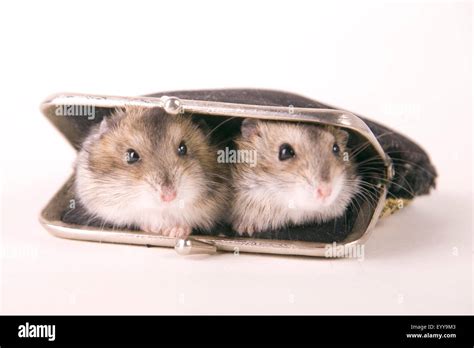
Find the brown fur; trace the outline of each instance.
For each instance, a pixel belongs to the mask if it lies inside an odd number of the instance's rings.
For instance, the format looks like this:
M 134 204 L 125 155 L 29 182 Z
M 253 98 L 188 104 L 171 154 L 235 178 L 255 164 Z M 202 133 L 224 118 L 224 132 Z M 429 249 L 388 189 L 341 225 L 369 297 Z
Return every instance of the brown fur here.
M 79 176 L 76 182 L 76 191 L 83 204 L 105 221 L 118 226 L 130 226 L 134 225 L 153 232 L 165 234 L 164 229 L 173 228 L 173 224 L 186 227 L 188 231 L 192 228 L 211 229 L 220 218 L 225 210 L 228 194 L 225 182 L 228 171 L 227 165 L 216 163 L 217 149 L 210 142 L 202 130 L 185 115 L 172 116 L 159 109 L 147 109 L 130 107 L 116 112 L 93 130 L 84 143 L 75 168 Z M 149 222 L 136 211 L 130 219 L 117 217 L 115 211 L 123 206 L 125 216 L 128 211 L 141 208 L 132 205 L 139 205 L 137 195 L 143 190 L 149 191 L 154 189 L 159 193 L 163 185 L 177 187 L 178 194 L 191 190 L 197 194 L 198 198 L 191 201 L 181 212 L 172 207 L 167 214 L 168 205 L 164 204 L 164 220 L 170 220 L 161 226 L 159 221 Z M 140 160 L 131 165 L 126 162 L 125 154 L 128 149 L 134 149 L 140 156 Z M 188 151 L 186 156 L 178 156 L 177 151 L 180 141 L 185 141 Z M 153 207 L 147 205 L 144 209 L 144 217 L 148 211 L 152 214 Z
M 252 150 L 257 152 L 257 163 L 255 167 L 245 164 L 238 164 L 234 166 L 232 172 L 234 192 L 234 200 L 232 212 L 232 225 L 241 234 L 249 234 L 282 227 L 290 223 L 299 223 L 319 221 L 324 221 L 332 217 L 340 207 L 328 209 L 324 212 L 302 212 L 300 217 L 295 217 L 295 212 L 288 209 L 289 203 L 293 198 L 290 193 L 295 184 L 310 185 L 313 181 L 326 182 L 344 172 L 350 180 L 355 180 L 355 174 L 350 161 L 344 161 L 344 153 L 348 138 L 348 133 L 335 128 L 312 125 L 302 125 L 288 122 L 252 121 L 250 125 L 243 125 L 242 136 L 235 141 L 239 150 Z M 279 161 L 278 157 L 279 149 L 284 142 L 292 146 L 296 154 L 294 158 L 284 161 Z M 348 196 L 350 190 L 346 189 L 338 205 L 348 205 Z M 336 155 L 331 151 L 334 143 L 338 144 L 340 148 L 340 154 Z

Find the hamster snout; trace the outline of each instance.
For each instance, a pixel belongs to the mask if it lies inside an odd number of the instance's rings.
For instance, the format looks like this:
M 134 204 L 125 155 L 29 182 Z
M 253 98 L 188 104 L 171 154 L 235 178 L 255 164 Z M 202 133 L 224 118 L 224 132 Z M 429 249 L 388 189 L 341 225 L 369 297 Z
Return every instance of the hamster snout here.
M 314 194 L 317 199 L 322 199 L 320 200 L 326 201 L 327 198 L 331 196 L 332 190 L 332 189 L 331 185 L 327 184 L 320 184 L 318 188 L 316 189 Z
M 172 187 L 167 186 L 163 186 L 161 190 L 161 194 L 160 196 L 163 202 L 168 202 L 173 201 L 176 197 L 176 190 Z
M 160 109 L 147 109 L 130 107 L 123 110 L 118 110 L 110 116 L 105 118 L 89 135 L 84 142 L 76 163 L 76 174 L 75 189 L 77 197 L 90 214 L 117 227 L 138 227 L 145 231 L 175 237 L 186 237 L 195 228 L 209 231 L 221 218 L 228 200 L 228 186 L 225 182 L 227 167 L 216 162 L 217 149 L 211 144 L 203 129 L 183 115 L 173 116 L 167 115 Z
M 160 198 L 161 202 L 171 202 L 175 200 L 177 196 L 177 189 L 176 189 L 174 184 L 163 184 L 151 182 L 150 185 L 156 194 Z
M 240 137 L 235 140 L 239 150 L 255 151 L 257 160 L 254 167 L 243 162 L 232 167 L 234 198 L 231 218 L 233 227 L 239 234 L 251 234 L 280 228 L 290 224 L 302 224 L 308 222 L 324 222 L 341 216 L 359 190 L 359 179 L 346 150 L 349 134 L 345 131 L 331 127 L 246 119 L 242 124 Z

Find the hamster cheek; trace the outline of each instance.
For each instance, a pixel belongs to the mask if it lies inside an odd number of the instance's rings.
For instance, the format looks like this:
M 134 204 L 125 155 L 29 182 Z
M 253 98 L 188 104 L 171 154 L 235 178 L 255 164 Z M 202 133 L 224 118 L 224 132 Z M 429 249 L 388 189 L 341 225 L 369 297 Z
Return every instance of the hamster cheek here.
M 336 201 L 344 187 L 346 181 L 344 172 L 343 174 L 342 172 L 341 174 L 335 177 L 332 183 L 332 193 L 328 202 L 330 204 L 334 203 Z
M 314 200 L 312 196 L 312 190 L 310 186 L 306 184 L 300 183 L 294 183 L 288 190 L 282 191 L 277 195 L 280 203 L 284 209 L 288 209 L 289 211 L 296 210 L 306 210 L 314 204 Z
M 148 184 L 144 183 L 144 184 L 138 186 L 133 189 L 136 191 L 136 196 L 129 202 L 130 206 L 136 207 L 137 211 L 148 210 L 153 210 L 157 208 L 157 207 L 161 205 L 161 200 L 160 202 L 159 194 L 151 188 Z
M 180 178 L 177 184 L 177 198 L 176 200 L 180 208 L 186 208 L 186 206 L 192 206 L 197 200 L 201 199 L 204 194 L 205 180 L 199 180 L 202 176 L 202 174 L 194 173 L 187 174 L 183 173 Z

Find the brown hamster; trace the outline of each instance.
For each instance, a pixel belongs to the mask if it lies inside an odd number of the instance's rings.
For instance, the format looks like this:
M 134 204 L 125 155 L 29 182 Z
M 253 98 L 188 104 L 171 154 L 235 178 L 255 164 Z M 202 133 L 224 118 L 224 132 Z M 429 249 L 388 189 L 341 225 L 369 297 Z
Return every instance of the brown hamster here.
M 187 117 L 183 115 L 172 116 L 167 114 L 161 109 L 149 109 L 134 107 L 117 110 L 93 129 L 84 142 L 75 165 L 76 174 L 75 189 L 77 197 L 90 215 L 116 227 L 139 228 L 147 232 L 173 237 L 187 237 L 193 229 L 210 230 L 222 216 L 228 200 L 228 184 L 224 182 L 228 174 L 226 167 L 216 161 L 216 149 L 210 142 L 204 131 Z
M 359 192 L 360 180 L 346 150 L 349 135 L 346 131 L 332 127 L 284 122 L 265 121 L 253 119 L 244 119 L 241 128 L 241 135 L 236 140 L 238 151 L 252 151 L 256 153 L 256 163 L 238 163 L 233 166 L 232 171 L 234 194 L 231 218 L 233 229 L 241 235 L 250 235 L 287 226 L 314 222 L 319 223 L 329 221 L 342 215 L 355 195 Z

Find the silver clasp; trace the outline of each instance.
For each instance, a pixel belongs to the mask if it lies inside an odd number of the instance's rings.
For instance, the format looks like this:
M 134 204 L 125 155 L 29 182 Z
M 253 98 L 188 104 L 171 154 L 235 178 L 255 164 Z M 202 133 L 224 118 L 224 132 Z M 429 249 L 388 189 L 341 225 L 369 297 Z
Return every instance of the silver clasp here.
M 178 254 L 182 255 L 205 254 L 213 254 L 217 252 L 217 248 L 214 244 L 201 241 L 191 238 L 186 239 L 178 239 L 175 246 L 175 250 Z

